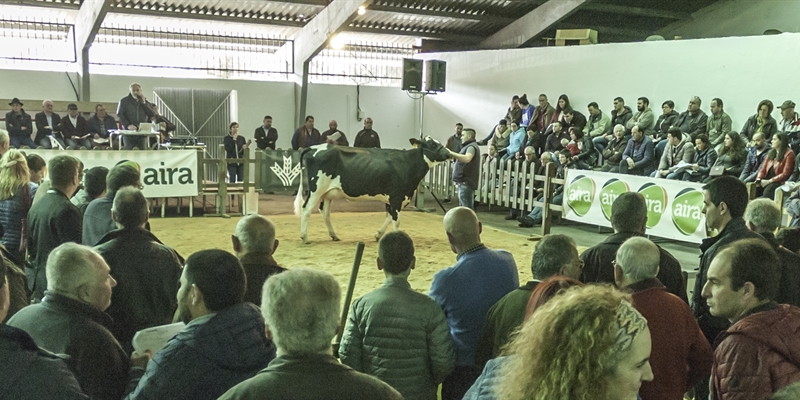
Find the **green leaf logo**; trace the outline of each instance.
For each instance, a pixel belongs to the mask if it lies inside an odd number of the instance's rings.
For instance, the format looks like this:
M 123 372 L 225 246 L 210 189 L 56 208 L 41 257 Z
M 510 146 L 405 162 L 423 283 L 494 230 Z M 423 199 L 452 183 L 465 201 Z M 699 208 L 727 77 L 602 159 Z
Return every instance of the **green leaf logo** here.
M 570 208 L 579 216 L 585 216 L 591 208 L 595 193 L 596 186 L 593 180 L 583 175 L 579 175 L 571 182 L 567 188 L 567 202 Z
M 702 213 L 704 198 L 703 193 L 693 188 L 687 188 L 678 193 L 673 201 L 672 210 L 672 220 L 676 228 L 684 235 L 689 236 L 693 234 L 700 225 L 702 218 Z
M 667 206 L 667 193 L 665 189 L 653 183 L 647 183 L 637 191 L 644 196 L 647 206 L 647 228 L 653 228 L 659 223 L 662 215 Z
M 628 184 L 615 178 L 606 182 L 599 193 L 599 198 L 602 212 L 605 218 L 609 221 L 611 220 L 612 205 L 619 195 L 630 191 Z

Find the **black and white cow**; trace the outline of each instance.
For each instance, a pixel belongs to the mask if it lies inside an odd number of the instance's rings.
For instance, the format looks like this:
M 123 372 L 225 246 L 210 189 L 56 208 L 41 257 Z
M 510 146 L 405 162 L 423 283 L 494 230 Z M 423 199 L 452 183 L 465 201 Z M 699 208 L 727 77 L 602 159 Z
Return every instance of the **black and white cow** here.
M 398 228 L 398 213 L 410 200 L 419 183 L 433 166 L 448 159 L 449 151 L 437 141 L 427 136 L 424 141 L 409 139 L 414 149 L 406 150 L 342 147 L 325 144 L 313 146 L 303 151 L 300 157 L 300 163 L 305 172 L 300 184 L 295 202 L 295 214 L 301 217 L 301 239 L 308 244 L 307 227 L 309 216 L 322 200 L 322 214 L 331 237 L 335 241 L 339 240 L 330 222 L 330 201 L 335 199 L 362 200 L 380 200 L 386 203 L 387 216 L 384 223 L 375 236 L 377 241 L 384 234 L 390 222 L 394 221 L 394 230 Z M 308 197 L 303 199 L 304 189 L 308 191 Z

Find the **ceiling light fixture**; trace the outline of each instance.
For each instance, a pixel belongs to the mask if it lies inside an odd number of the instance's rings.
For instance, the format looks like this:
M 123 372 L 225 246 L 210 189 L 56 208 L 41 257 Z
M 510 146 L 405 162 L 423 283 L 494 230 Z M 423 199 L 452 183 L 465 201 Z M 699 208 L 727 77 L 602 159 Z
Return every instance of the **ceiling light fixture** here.
M 364 15 L 366 12 L 366 7 L 362 5 L 363 6 L 359 6 L 358 9 L 357 14 L 360 15 Z

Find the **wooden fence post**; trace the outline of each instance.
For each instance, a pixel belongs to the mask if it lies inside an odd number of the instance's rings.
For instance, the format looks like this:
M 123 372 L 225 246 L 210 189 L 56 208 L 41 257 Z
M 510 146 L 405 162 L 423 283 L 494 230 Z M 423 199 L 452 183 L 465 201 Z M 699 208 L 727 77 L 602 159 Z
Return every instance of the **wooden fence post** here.
M 545 169 L 545 174 L 543 198 L 542 213 L 542 236 L 549 235 L 552 223 L 552 218 L 551 211 L 549 206 L 553 198 L 554 186 L 553 181 L 555 174 L 557 168 L 554 163 L 548 163 Z

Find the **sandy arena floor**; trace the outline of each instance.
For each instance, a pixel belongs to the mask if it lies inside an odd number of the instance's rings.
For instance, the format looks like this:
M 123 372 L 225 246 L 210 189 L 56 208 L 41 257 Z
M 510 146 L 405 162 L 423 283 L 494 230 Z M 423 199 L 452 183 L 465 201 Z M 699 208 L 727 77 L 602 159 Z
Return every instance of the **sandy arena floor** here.
M 341 284 L 344 293 L 348 283 L 358 240 L 366 244 L 354 294 L 356 298 L 380 286 L 384 280 L 384 274 L 376 268 L 377 244 L 373 236 L 384 220 L 384 212 L 361 212 L 356 213 L 332 213 L 332 222 L 341 242 L 332 242 L 328 236 L 323 220 L 318 213 L 312 214 L 308 230 L 311 245 L 303 245 L 299 237 L 300 218 L 290 215 L 273 215 L 268 217 L 276 224 L 280 244 L 275 255 L 276 260 L 286 268 L 311 267 L 327 271 L 333 274 Z M 443 230 L 441 215 L 416 212 L 405 212 L 400 214 L 401 228 L 414 239 L 417 260 L 416 268 L 410 275 L 411 286 L 418 291 L 427 293 L 435 272 L 455 263 L 455 255 L 450 248 Z M 151 229 L 164 243 L 176 249 L 185 257 L 198 250 L 216 248 L 232 251 L 230 237 L 239 218 L 151 218 Z M 483 242 L 489 247 L 507 249 L 513 253 L 517 263 L 521 283 L 530 280 L 530 259 L 536 242 L 528 241 L 526 236 L 504 232 L 486 227 L 482 235 Z

